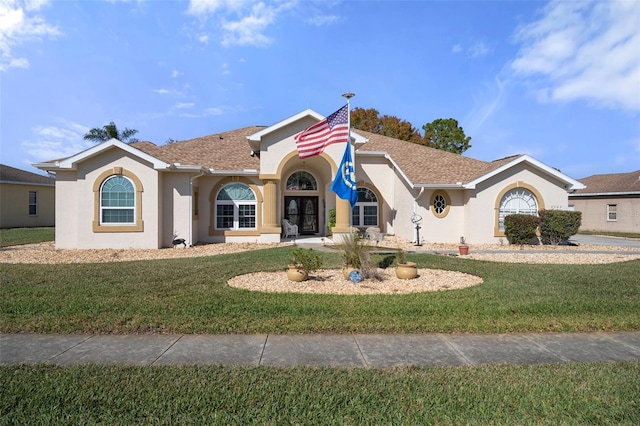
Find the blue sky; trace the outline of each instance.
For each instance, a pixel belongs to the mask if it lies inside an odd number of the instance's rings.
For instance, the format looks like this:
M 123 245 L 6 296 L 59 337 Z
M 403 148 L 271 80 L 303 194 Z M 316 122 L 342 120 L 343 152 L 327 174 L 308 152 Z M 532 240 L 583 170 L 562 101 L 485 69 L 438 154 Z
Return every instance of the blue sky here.
M 351 107 L 371 108 L 409 121 L 417 128 L 438 118 L 455 118 L 473 140 L 466 156 L 488 161 L 523 152 L 578 179 L 594 174 L 627 172 L 640 169 L 640 1 L 577 2 L 477 1 L 436 2 L 422 1 L 299 1 L 259 2 L 226 0 L 174 1 L 94 1 L 0 0 L 0 163 L 36 172 L 30 164 L 72 155 L 93 145 L 81 138 L 88 129 L 115 121 L 118 126 L 139 129 L 138 138 L 162 145 L 169 139 L 182 140 L 253 125 L 270 125 L 308 108 L 327 116 L 343 104 L 342 92 L 355 92 Z

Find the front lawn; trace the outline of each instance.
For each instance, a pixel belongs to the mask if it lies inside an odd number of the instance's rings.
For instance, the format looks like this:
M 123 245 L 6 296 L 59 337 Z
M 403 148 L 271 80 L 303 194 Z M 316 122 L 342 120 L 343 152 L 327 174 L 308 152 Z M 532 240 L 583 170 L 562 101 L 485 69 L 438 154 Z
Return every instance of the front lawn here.
M 596 363 L 525 366 L 503 366 L 374 369 L 230 367 L 215 366 L 197 367 L 148 367 L 78 366 L 64 368 L 44 365 L 32 366 L 0 367 L 0 424 L 159 424 L 262 425 L 302 424 L 306 425 L 443 424 L 534 424 L 538 425 L 583 424 L 640 425 L 640 363 Z
M 73 333 L 302 333 L 480 332 L 624 330 L 640 330 L 640 260 L 601 265 L 534 265 L 487 262 L 424 254 L 408 256 L 420 266 L 460 271 L 481 276 L 485 284 L 468 289 L 416 294 L 361 296 L 259 293 L 229 288 L 225 282 L 234 275 L 263 270 L 284 270 L 291 253 L 290 247 L 200 258 L 89 264 L 54 265 L 3 264 L 0 289 L 0 332 Z M 340 262 L 338 253 L 323 253 L 326 263 L 337 268 Z

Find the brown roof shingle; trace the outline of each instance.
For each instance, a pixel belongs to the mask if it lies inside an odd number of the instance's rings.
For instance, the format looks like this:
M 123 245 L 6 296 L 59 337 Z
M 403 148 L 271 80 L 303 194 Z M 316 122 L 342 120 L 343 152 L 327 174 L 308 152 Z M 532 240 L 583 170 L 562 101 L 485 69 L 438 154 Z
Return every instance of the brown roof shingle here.
M 634 192 L 640 192 L 640 170 L 628 173 L 608 174 L 602 174 L 594 175 L 584 178 L 578 180 L 587 186 L 585 189 L 577 190 L 575 194 L 615 193 Z
M 235 130 L 159 146 L 153 144 L 149 142 L 135 142 L 131 146 L 168 163 L 179 163 L 183 165 L 196 165 L 217 170 L 232 170 L 239 171 L 247 169 L 254 169 L 259 170 L 259 158 L 250 156 L 251 151 L 246 137 L 265 128 L 260 126 L 251 126 Z
M 53 178 L 26 171 L 9 166 L 0 164 L 0 181 L 4 181 L 20 183 L 31 183 L 38 184 L 55 185 L 55 179 Z
M 359 148 L 357 152 L 378 151 L 387 152 L 413 184 L 454 184 L 458 182 L 467 183 L 513 160 L 512 157 L 494 162 L 487 162 L 409 142 L 388 137 L 356 129 L 357 133 L 370 140 Z

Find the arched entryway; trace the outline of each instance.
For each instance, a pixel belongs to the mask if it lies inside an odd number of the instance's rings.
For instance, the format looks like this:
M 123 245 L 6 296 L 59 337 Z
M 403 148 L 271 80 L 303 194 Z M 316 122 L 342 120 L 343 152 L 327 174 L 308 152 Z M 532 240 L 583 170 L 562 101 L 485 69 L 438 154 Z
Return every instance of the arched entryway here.
M 287 178 L 286 182 L 284 200 L 284 218 L 298 226 L 299 233 L 305 235 L 311 235 L 319 233 L 319 193 L 317 180 L 309 171 L 295 171 Z

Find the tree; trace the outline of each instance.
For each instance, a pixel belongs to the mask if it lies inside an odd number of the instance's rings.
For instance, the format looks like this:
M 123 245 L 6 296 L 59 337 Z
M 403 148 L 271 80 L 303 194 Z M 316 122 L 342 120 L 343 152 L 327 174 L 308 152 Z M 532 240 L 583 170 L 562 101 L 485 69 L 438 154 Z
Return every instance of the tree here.
M 358 108 L 354 108 L 351 114 L 351 124 L 353 128 L 362 130 L 398 139 L 419 143 L 423 139 L 417 129 L 413 127 L 411 123 L 405 120 L 402 120 L 394 116 L 384 115 L 381 117 L 378 111 L 373 108 L 368 109 Z
M 121 133 L 115 124 L 112 120 L 108 125 L 106 125 L 101 128 L 93 128 L 83 136 L 85 140 L 90 140 L 96 143 L 104 142 L 114 138 L 129 144 L 140 141 L 132 136 L 139 132 L 138 130 L 125 128 Z
M 472 146 L 468 143 L 472 138 L 466 136 L 463 129 L 458 124 L 457 120 L 451 118 L 447 119 L 437 119 L 430 123 L 426 124 L 422 127 L 425 133 L 424 137 L 425 145 L 438 149 L 454 153 L 461 154 Z

